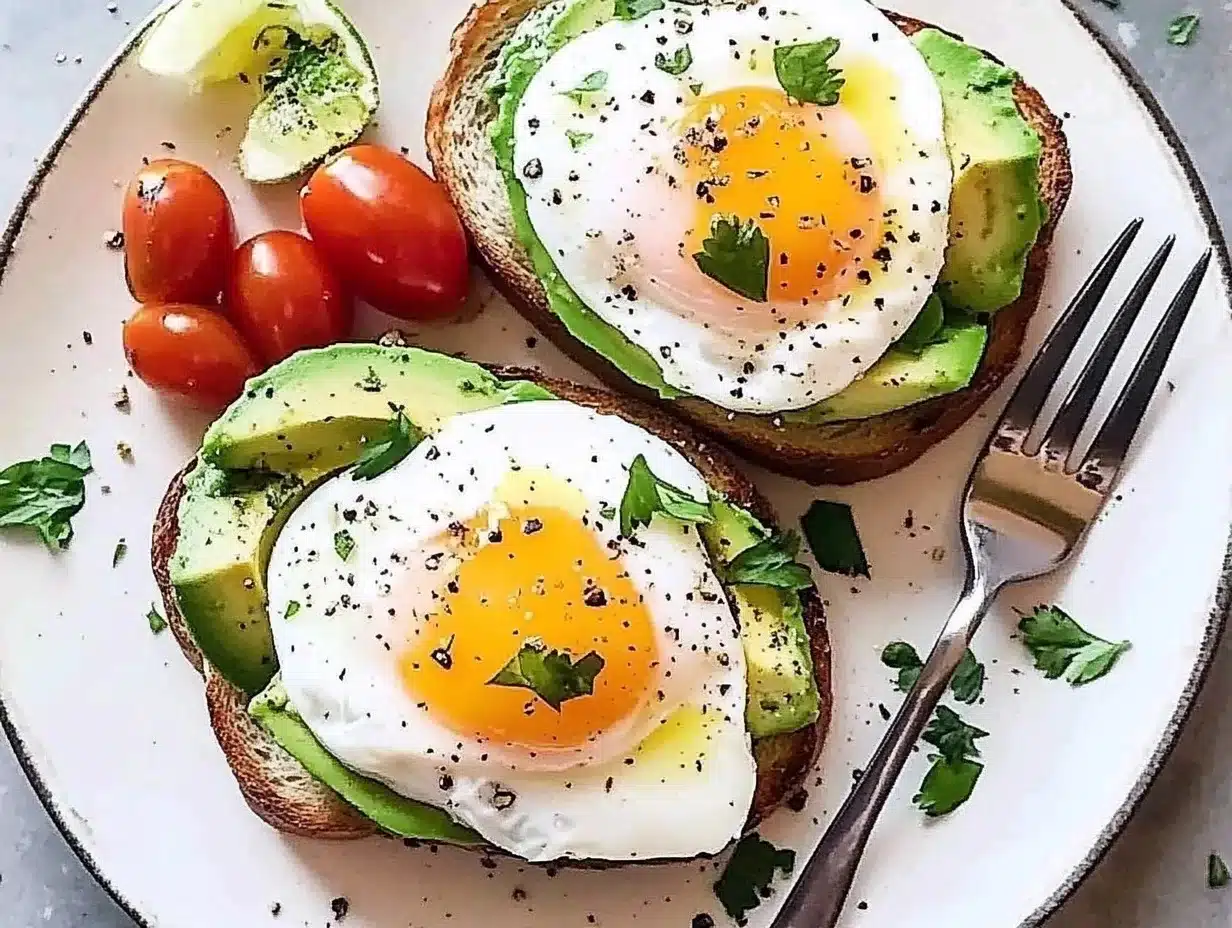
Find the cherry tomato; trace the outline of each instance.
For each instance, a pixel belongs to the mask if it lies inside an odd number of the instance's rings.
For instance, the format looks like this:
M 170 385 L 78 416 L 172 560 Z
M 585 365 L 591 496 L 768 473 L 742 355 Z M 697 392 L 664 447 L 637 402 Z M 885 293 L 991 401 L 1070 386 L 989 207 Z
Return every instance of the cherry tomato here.
M 294 232 L 281 230 L 264 233 L 247 241 L 235 252 L 224 298 L 225 311 L 248 343 L 269 364 L 275 363 L 302 348 L 321 347 L 341 340 L 349 333 L 354 316 L 354 302 L 308 238 Z
M 127 278 L 130 291 L 139 302 L 180 302 L 207 305 L 217 304 L 234 244 L 234 223 L 231 208 L 223 190 L 209 174 L 196 165 L 177 160 L 159 160 L 144 167 L 131 182 L 124 197 L 123 214 Z
M 331 266 L 355 294 L 378 309 L 404 320 L 439 319 L 458 310 L 467 296 L 469 277 L 466 237 L 459 216 L 442 188 L 418 167 L 391 150 L 371 145 L 359 145 L 346 149 L 318 168 L 302 192 L 301 209 L 308 231 Z
M 221 314 L 206 307 L 175 303 L 143 305 L 124 325 L 123 342 L 128 363 L 139 378 L 149 386 L 186 398 L 195 405 L 210 409 L 219 409 L 239 397 L 246 380 L 257 373 L 256 362 L 237 331 Z

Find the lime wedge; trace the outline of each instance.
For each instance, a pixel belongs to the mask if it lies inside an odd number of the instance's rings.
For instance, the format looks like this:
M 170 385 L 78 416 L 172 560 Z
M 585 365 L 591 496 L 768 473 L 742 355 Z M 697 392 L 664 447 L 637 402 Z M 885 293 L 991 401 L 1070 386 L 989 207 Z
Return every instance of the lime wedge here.
M 240 150 L 240 170 L 250 182 L 271 183 L 291 178 L 356 140 L 370 121 L 379 103 L 378 81 L 371 56 L 357 29 L 330 0 L 175 0 L 167 5 L 141 47 L 139 65 L 150 73 L 182 81 L 196 88 L 235 79 L 257 87 L 263 94 L 250 119 Z

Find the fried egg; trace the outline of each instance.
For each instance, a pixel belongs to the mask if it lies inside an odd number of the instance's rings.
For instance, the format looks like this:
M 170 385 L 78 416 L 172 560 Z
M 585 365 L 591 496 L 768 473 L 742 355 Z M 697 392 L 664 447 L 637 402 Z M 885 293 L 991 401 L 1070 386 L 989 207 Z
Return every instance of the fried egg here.
M 688 857 L 719 851 L 743 830 L 757 776 L 745 725 L 746 667 L 735 617 L 695 527 L 658 517 L 631 541 L 620 537 L 617 514 L 633 459 L 642 453 L 656 475 L 700 499 L 708 498 L 705 480 L 674 448 L 629 422 L 561 401 L 538 401 L 456 416 L 393 468 L 371 480 L 355 480 L 348 471 L 321 485 L 292 515 L 273 548 L 268 571 L 269 611 L 284 684 L 293 707 L 334 758 L 406 796 L 445 809 L 492 844 L 532 861 L 578 858 L 625 860 Z M 553 704 L 508 675 L 513 660 L 529 650 L 602 664 L 586 693 Z
M 945 146 L 940 91 L 925 62 L 905 35 L 866 0 L 768 0 L 763 4 L 668 4 L 664 9 L 631 21 L 611 20 L 565 44 L 548 59 L 529 85 L 516 114 L 513 163 L 527 192 L 529 219 L 564 279 L 589 308 L 655 359 L 667 384 L 731 410 L 770 413 L 806 407 L 837 393 L 864 373 L 909 326 L 932 291 L 945 254 L 952 173 Z M 844 80 L 832 105 L 799 102 L 783 87 L 775 52 L 830 40 L 839 42 L 828 63 Z M 738 229 L 750 237 L 736 258 L 708 259 Z

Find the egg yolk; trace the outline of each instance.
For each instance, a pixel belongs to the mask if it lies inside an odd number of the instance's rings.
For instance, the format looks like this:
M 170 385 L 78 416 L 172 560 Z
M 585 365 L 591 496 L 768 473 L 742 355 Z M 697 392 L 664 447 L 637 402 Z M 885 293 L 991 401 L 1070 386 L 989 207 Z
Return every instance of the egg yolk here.
M 464 559 L 399 662 L 406 691 L 437 720 L 463 735 L 531 749 L 578 748 L 637 713 L 648 699 L 658 660 L 656 637 L 649 612 L 619 560 L 577 516 L 559 507 L 536 506 L 513 509 L 494 531 L 487 523 L 463 528 Z M 558 711 L 529 688 L 493 684 L 493 680 L 527 644 L 568 653 L 574 663 L 594 651 L 604 664 L 593 680 L 593 693 L 564 700 Z
M 687 170 L 688 190 L 697 197 L 693 219 L 683 241 L 685 255 L 700 253 L 716 218 L 736 216 L 743 222 L 753 220 L 769 241 L 768 301 L 828 301 L 869 280 L 882 238 L 882 205 L 872 147 L 856 119 L 841 107 L 794 104 L 780 89 L 747 87 L 725 90 L 701 97 L 685 115 L 675 157 Z

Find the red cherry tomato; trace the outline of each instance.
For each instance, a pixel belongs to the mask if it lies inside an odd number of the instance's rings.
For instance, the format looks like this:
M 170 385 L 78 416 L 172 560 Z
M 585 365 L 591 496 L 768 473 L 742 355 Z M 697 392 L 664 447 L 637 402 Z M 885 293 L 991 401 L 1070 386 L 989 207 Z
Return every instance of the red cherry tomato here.
M 221 293 L 234 242 L 234 223 L 231 208 L 223 190 L 209 174 L 196 165 L 176 160 L 158 160 L 144 167 L 131 182 L 124 197 L 123 212 L 127 278 L 130 291 L 139 302 L 180 302 L 213 306 Z
M 467 294 L 469 278 L 466 238 L 460 219 L 442 188 L 418 167 L 391 150 L 371 145 L 358 145 L 345 150 L 319 167 L 301 193 L 301 210 L 309 233 L 331 266 L 355 294 L 378 309 L 402 319 L 417 320 L 445 317 L 459 309 Z
M 206 409 L 220 409 L 240 396 L 246 380 L 257 373 L 257 366 L 249 350 L 234 327 L 216 311 L 200 306 L 173 303 L 144 305 L 124 324 L 123 341 L 128 363 L 140 379 L 151 387 L 177 395 Z
M 296 232 L 280 230 L 261 234 L 247 241 L 235 252 L 224 300 L 225 311 L 250 346 L 270 365 L 302 348 L 321 347 L 341 340 L 349 333 L 354 316 L 354 303 L 311 241 Z

